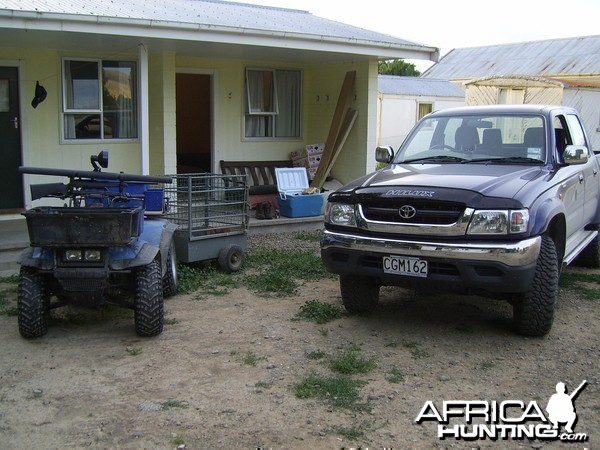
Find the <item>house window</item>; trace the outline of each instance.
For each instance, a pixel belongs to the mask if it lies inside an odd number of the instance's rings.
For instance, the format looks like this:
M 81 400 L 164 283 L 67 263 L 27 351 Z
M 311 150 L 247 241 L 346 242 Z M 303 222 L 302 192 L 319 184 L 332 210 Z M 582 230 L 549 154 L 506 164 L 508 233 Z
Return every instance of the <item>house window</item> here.
M 91 60 L 82 60 L 64 59 L 63 64 L 63 123 L 65 140 L 104 139 L 128 139 L 137 138 L 137 101 L 136 88 L 137 80 L 136 63 L 131 61 Z
M 433 105 L 430 103 L 419 103 L 418 106 L 418 115 L 417 120 L 421 119 L 428 114 L 432 112 Z
M 302 72 L 297 70 L 262 69 L 247 68 L 245 79 L 246 102 L 245 117 L 245 138 L 267 138 L 280 139 L 301 137 L 302 87 Z

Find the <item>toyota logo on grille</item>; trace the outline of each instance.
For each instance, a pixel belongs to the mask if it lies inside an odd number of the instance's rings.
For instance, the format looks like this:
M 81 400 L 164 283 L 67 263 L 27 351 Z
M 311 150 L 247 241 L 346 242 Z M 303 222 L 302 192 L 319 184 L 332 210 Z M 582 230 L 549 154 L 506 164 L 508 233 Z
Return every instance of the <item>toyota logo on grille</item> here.
M 401 218 L 406 219 L 410 219 L 414 217 L 416 215 L 417 211 L 413 206 L 409 205 L 403 205 L 399 210 L 399 214 Z

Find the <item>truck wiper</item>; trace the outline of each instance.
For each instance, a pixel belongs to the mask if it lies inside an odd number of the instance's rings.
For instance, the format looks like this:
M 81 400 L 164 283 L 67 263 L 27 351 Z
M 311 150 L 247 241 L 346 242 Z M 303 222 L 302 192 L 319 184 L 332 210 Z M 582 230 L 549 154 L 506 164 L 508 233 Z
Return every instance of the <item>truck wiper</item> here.
M 469 160 L 468 159 L 453 156 L 439 155 L 438 156 L 434 156 L 419 158 L 412 159 L 401 161 L 400 164 L 404 164 L 418 162 L 454 162 L 461 163 Z
M 540 164 L 545 162 L 541 160 L 536 158 L 523 157 L 515 156 L 509 156 L 507 157 L 503 157 L 497 158 L 499 157 L 485 158 L 473 159 L 467 162 L 479 163 L 477 162 L 506 163 L 535 163 Z

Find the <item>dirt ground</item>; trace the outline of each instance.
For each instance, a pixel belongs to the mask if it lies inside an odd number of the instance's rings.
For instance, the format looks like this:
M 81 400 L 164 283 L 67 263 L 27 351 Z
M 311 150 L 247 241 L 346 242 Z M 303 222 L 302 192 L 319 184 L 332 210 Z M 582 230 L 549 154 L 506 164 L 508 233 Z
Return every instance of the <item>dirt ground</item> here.
M 29 341 L 18 336 L 16 316 L 0 315 L 0 448 L 9 449 L 120 448 L 252 449 L 261 447 L 278 449 L 407 448 L 597 448 L 600 425 L 600 401 L 598 365 L 600 349 L 598 300 L 584 299 L 575 288 L 561 289 L 561 302 L 551 334 L 543 338 L 523 338 L 510 330 L 511 308 L 505 302 L 447 294 L 419 294 L 396 288 L 383 288 L 380 308 L 370 317 L 343 317 L 325 324 L 293 319 L 305 302 L 313 300 L 341 306 L 338 284 L 335 278 L 303 284 L 298 295 L 281 298 L 263 298 L 241 287 L 224 296 L 209 296 L 198 301 L 193 295 L 179 295 L 166 301 L 167 326 L 157 338 L 140 338 L 135 335 L 131 318 L 114 317 L 108 320 L 53 324 L 45 337 Z M 536 440 L 439 440 L 436 422 L 414 423 L 427 400 L 441 407 L 444 400 L 535 401 L 544 409 L 559 380 L 571 391 L 585 379 L 588 383 L 575 400 L 578 421 L 575 432 L 587 434 L 588 442 L 570 443 Z M 366 382 L 360 390 L 362 408 L 337 408 L 318 398 L 297 398 L 294 387 L 311 374 L 332 375 L 328 360 L 351 345 L 360 347 L 361 354 L 376 361 L 375 370 L 351 377 Z M 307 357 L 317 351 L 325 355 L 321 360 Z

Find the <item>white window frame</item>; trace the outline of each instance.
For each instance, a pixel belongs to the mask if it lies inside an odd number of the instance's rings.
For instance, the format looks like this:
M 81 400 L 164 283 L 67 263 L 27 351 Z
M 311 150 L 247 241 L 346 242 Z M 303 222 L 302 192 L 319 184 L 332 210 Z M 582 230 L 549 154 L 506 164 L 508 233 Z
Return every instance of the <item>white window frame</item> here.
M 88 143 L 130 142 L 139 140 L 140 127 L 138 110 L 139 108 L 139 62 L 133 59 L 98 58 L 64 56 L 61 62 L 61 85 L 62 93 L 61 118 L 60 129 L 61 143 L 66 144 L 73 143 L 75 144 Z M 136 136 L 123 138 L 104 138 L 104 126 L 101 127 L 100 138 L 79 138 L 75 137 L 71 138 L 66 136 L 66 124 L 67 116 L 78 114 L 84 115 L 88 114 L 93 115 L 99 115 L 102 122 L 106 113 L 104 109 L 102 89 L 103 89 L 102 69 L 104 61 L 120 61 L 134 64 L 135 75 L 136 79 L 133 84 L 135 88 L 134 99 L 135 105 L 132 111 L 135 115 Z M 65 67 L 66 63 L 71 61 L 77 61 L 88 62 L 97 64 L 98 101 L 99 108 L 78 108 L 68 107 L 67 88 L 68 81 Z
M 243 140 L 252 141 L 280 141 L 301 140 L 303 132 L 303 93 L 304 89 L 303 82 L 303 70 L 298 68 L 270 68 L 249 66 L 245 68 L 244 85 L 245 98 L 244 111 L 242 122 L 243 126 L 242 135 Z M 298 136 L 275 136 L 276 130 L 276 123 L 277 118 L 281 113 L 281 109 L 279 99 L 280 94 L 277 88 L 277 73 L 280 71 L 294 71 L 299 73 L 299 86 L 300 91 L 299 98 L 300 103 L 297 122 Z M 262 111 L 257 108 L 252 108 L 252 102 L 250 88 L 248 80 L 248 74 L 253 71 L 268 72 L 272 73 L 273 87 L 272 97 L 273 99 L 271 111 Z M 248 136 L 246 131 L 247 121 L 248 117 L 263 117 L 269 121 L 269 125 L 271 129 L 271 135 L 267 136 Z

